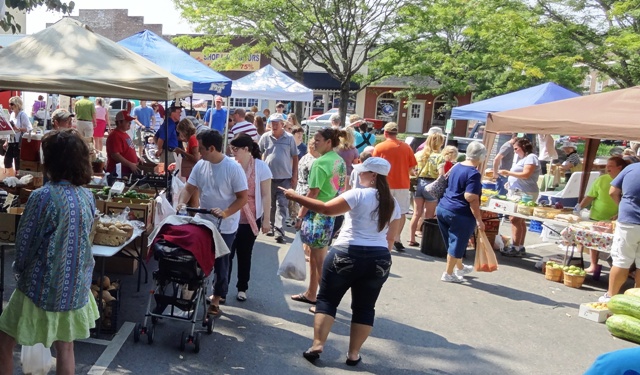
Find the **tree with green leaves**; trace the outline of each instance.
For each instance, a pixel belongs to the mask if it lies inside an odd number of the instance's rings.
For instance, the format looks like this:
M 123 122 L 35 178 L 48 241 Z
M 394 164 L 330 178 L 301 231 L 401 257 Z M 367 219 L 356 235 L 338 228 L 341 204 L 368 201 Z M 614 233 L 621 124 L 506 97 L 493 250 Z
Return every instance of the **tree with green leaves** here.
M 4 2 L 7 8 L 12 8 L 27 12 L 40 6 L 46 6 L 48 10 L 60 12 L 66 14 L 70 14 L 73 10 L 75 4 L 72 0 L 68 2 L 59 0 L 0 0 Z M 0 27 L 5 31 L 11 30 L 12 33 L 21 32 L 21 26 L 16 24 L 13 16 L 5 9 L 4 14 L 0 15 Z
M 574 43 L 566 40 L 558 40 L 552 26 L 541 24 L 540 17 L 519 0 L 422 0 L 417 4 L 403 9 L 399 17 L 397 32 L 401 40 L 400 44 L 373 63 L 374 69 L 385 71 L 397 76 L 414 77 L 429 77 L 436 81 L 436 85 L 420 85 L 421 80 L 398 95 L 406 95 L 410 98 L 417 94 L 443 95 L 453 106 L 455 95 L 474 92 L 474 99 L 481 99 L 551 81 L 571 89 L 577 89 L 584 76 L 585 71 L 574 67 L 579 58 Z
M 558 39 L 569 39 L 577 44 L 580 48 L 580 62 L 603 75 L 602 79 L 608 77 L 614 80 L 619 88 L 624 88 L 640 85 L 640 0 L 536 0 L 536 5 L 533 9 L 539 12 L 545 17 L 545 22 L 554 27 Z
M 276 0 L 267 2 L 259 0 L 240 0 L 212 2 L 205 0 L 174 0 L 184 17 L 197 27 L 197 31 L 204 32 L 206 36 L 194 38 L 186 37 L 175 39 L 182 48 L 196 48 L 209 44 L 219 49 L 226 43 L 226 50 L 231 51 L 230 57 L 233 62 L 234 55 L 248 49 L 265 53 L 292 73 L 300 81 L 304 70 L 310 62 L 326 70 L 328 74 L 340 82 L 340 113 L 344 124 L 350 90 L 350 82 L 360 79 L 361 87 L 365 87 L 373 77 L 361 74 L 366 64 L 389 48 L 387 43 L 395 32 L 395 15 L 409 0 Z M 234 36 L 246 37 L 247 41 L 243 46 L 234 48 L 227 43 Z

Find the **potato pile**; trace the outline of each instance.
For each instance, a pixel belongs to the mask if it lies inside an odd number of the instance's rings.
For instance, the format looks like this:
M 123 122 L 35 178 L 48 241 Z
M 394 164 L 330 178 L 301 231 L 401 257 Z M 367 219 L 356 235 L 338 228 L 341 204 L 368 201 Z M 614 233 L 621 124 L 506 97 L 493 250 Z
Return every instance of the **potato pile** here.
M 98 282 L 102 285 L 103 291 L 99 299 L 100 287 L 97 280 L 92 283 L 91 288 L 91 293 L 96 300 L 99 307 L 101 306 L 100 315 L 102 319 L 102 328 L 107 329 L 116 328 L 112 326 L 112 316 L 116 307 L 115 303 L 112 303 L 117 300 L 110 291 L 116 290 L 120 288 L 119 282 L 115 281 L 111 282 L 110 278 L 105 276 Z M 102 299 L 102 306 L 100 303 Z
M 103 223 L 101 222 L 97 224 L 95 237 L 93 243 L 98 245 L 113 246 L 119 246 L 125 243 L 130 238 L 133 233 L 133 228 L 130 224 L 118 222 L 112 223 Z

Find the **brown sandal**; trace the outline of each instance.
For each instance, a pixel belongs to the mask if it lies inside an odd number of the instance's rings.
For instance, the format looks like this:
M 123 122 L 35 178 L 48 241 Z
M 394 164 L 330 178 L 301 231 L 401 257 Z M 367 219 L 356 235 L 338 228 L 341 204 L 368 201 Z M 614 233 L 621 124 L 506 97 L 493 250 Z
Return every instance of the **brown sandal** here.
M 207 312 L 207 314 L 212 314 L 210 315 L 218 316 L 222 314 L 222 312 L 219 306 L 211 304 L 208 309 Z

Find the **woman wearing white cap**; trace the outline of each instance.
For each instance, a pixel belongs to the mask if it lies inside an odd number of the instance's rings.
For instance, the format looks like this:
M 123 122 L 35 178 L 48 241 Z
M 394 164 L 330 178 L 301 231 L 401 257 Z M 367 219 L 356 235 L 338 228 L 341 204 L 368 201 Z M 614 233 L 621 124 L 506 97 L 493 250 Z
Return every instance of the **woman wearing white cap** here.
M 573 172 L 580 171 L 582 170 L 582 163 L 580 158 L 577 153 L 576 144 L 572 142 L 565 142 L 562 147 L 563 151 L 566 153 L 567 157 L 563 163 L 561 167 L 565 172 L 567 180 Z
M 372 157 L 353 167 L 359 174 L 360 184 L 368 188 L 352 189 L 325 203 L 321 201 L 302 196 L 289 189 L 284 192 L 286 197 L 313 211 L 326 215 L 335 216 L 345 214 L 345 220 L 340 232 L 324 262 L 322 273 L 322 279 L 316 305 L 314 324 L 314 339 L 310 348 L 302 354 L 310 362 L 317 360 L 322 352 L 336 315 L 337 307 L 347 290 L 351 288 L 352 300 L 352 315 L 349 347 L 346 360 L 346 365 L 355 366 L 361 361 L 360 349 L 372 330 L 375 312 L 375 305 L 382 287 L 389 275 L 391 264 L 391 257 L 390 253 L 396 233 L 400 227 L 400 207 L 391 194 L 386 177 L 391 167 L 388 161 L 378 157 Z

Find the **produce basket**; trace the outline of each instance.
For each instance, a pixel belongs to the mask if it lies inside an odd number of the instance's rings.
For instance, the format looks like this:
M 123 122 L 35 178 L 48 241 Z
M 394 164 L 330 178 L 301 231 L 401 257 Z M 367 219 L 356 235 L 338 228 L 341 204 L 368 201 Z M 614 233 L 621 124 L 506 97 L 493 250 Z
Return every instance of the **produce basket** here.
M 532 213 L 534 217 L 546 218 L 553 219 L 558 214 L 562 213 L 562 210 L 553 208 L 551 207 L 535 207 Z
M 532 215 L 535 208 L 535 207 L 523 205 L 518 205 L 517 208 L 517 212 L 524 215 L 530 216 Z
M 560 268 L 555 268 L 548 266 L 546 266 L 545 279 L 552 281 L 558 282 L 562 282 L 563 276 L 563 270 Z
M 567 273 L 563 273 L 563 279 L 564 285 L 565 285 L 572 288 L 581 288 L 585 279 L 585 276 L 572 275 Z

